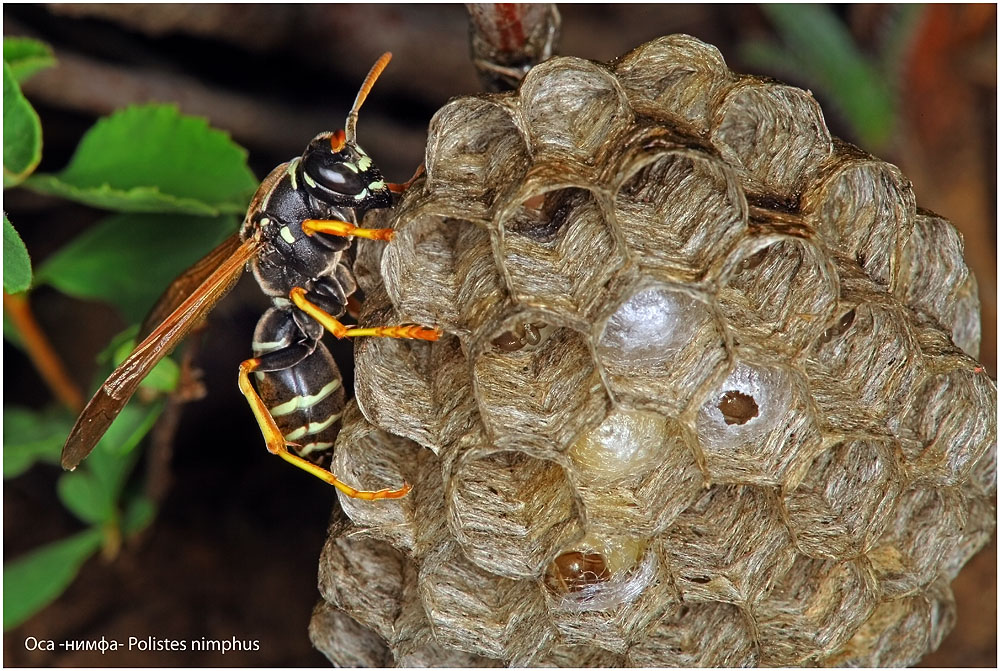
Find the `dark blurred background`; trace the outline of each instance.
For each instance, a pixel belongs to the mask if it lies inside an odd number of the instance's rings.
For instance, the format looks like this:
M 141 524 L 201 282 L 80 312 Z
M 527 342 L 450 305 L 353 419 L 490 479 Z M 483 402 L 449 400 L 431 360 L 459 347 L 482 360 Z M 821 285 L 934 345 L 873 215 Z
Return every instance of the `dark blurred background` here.
M 469 58 L 467 17 L 462 5 L 4 5 L 3 34 L 37 37 L 53 45 L 59 65 L 30 79 L 23 88 L 41 117 L 44 141 L 42 171 L 60 170 L 93 120 L 132 102 L 173 101 L 186 113 L 204 116 L 250 151 L 250 165 L 258 177 L 298 153 L 315 132 L 340 127 L 366 69 L 383 50 L 395 55 L 365 106 L 359 125 L 360 141 L 392 181 L 405 181 L 422 160 L 426 126 L 434 111 L 452 96 L 482 90 Z M 197 354 L 209 395 L 180 412 L 166 495 L 155 524 L 111 563 L 92 558 L 62 598 L 4 637 L 5 666 L 318 666 L 326 660 L 311 648 L 306 631 L 316 593 L 316 564 L 334 497 L 332 490 L 267 455 L 255 423 L 234 382 L 237 365 L 247 354 L 254 323 L 267 304 L 251 278 L 246 277 L 212 315 Z M 814 65 L 794 58 L 794 44 L 769 12 L 754 5 L 560 5 L 563 22 L 559 53 L 607 61 L 660 34 L 687 33 L 718 46 L 734 71 L 768 74 L 814 92 L 834 133 L 898 165 L 913 182 L 919 204 L 951 219 L 965 237 L 967 259 L 977 277 L 983 308 L 982 364 L 996 376 L 996 5 L 937 5 L 905 10 L 884 4 L 827 7 L 864 57 L 892 61 L 885 82 L 893 103 L 889 134 L 870 133 Z M 974 559 L 953 585 L 960 609 L 957 627 L 925 666 L 996 666 L 996 541 Z M 35 314 L 80 387 L 88 388 L 95 369 L 94 356 L 125 324 L 111 308 L 41 288 L 31 296 Z M 55 497 L 56 468 L 40 465 L 4 486 L 4 561 L 81 528 Z M 95 210 L 16 189 L 5 192 L 5 211 L 19 213 L 16 223 L 36 265 L 102 216 Z M 141 637 L 259 640 L 261 650 L 251 653 L 140 653 L 28 652 L 22 645 L 26 636 L 59 640 Z M 4 396 L 7 401 L 41 408 L 52 398 L 21 351 L 4 343 Z M 350 345 L 336 353 L 351 389 Z

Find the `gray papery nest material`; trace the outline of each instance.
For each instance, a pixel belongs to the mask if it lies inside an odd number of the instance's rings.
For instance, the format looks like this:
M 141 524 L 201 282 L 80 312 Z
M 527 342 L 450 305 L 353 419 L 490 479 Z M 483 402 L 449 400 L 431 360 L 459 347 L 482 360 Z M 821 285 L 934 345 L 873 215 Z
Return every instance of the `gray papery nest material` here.
M 374 503 L 343 498 L 319 567 L 323 598 L 311 626 L 313 642 L 340 665 L 567 665 L 572 666 L 909 665 L 937 646 L 955 621 L 949 582 L 995 530 L 996 387 L 978 365 L 979 327 L 977 288 L 963 260 L 961 238 L 945 219 L 917 209 L 910 184 L 898 169 L 831 137 L 815 99 L 800 89 L 729 72 L 716 48 L 679 34 L 650 42 L 609 65 L 559 57 L 532 68 L 516 93 L 458 97 L 430 122 L 425 175 L 383 219 L 398 232 L 392 244 L 360 242 L 357 275 L 366 295 L 362 324 L 412 322 L 443 327 L 446 337 L 435 343 L 372 338 L 357 342 L 356 404 L 349 404 L 332 468 L 350 484 L 368 489 L 414 485 L 405 499 Z

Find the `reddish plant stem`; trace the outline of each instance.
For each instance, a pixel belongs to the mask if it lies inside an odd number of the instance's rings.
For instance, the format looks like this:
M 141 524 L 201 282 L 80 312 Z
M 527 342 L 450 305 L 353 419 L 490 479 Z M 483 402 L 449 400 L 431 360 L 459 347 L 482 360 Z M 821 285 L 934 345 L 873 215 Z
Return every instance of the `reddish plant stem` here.
M 67 373 L 64 365 L 35 319 L 26 296 L 22 294 L 13 295 L 3 292 L 3 306 L 21 337 L 26 351 L 32 363 L 54 395 L 59 401 L 78 414 L 84 408 L 84 395 Z

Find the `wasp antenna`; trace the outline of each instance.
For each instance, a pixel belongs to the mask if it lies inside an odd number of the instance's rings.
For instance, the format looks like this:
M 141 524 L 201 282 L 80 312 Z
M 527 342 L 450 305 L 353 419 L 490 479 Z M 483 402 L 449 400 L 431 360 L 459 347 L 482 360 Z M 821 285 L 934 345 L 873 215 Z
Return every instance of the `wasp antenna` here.
M 359 110 L 378 77 L 388 64 L 392 56 L 391 52 L 386 52 L 380 57 L 372 67 L 362 85 L 357 95 L 354 103 L 345 123 L 345 131 L 347 141 L 354 142 L 356 135 L 356 126 Z

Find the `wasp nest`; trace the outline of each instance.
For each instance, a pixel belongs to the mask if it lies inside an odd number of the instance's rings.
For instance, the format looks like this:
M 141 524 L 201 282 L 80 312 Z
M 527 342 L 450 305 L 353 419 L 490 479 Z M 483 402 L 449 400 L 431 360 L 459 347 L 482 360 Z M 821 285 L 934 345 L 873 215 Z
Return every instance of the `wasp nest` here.
M 332 469 L 349 483 L 368 489 L 413 484 L 409 497 L 375 503 L 344 498 L 320 564 L 321 602 L 311 628 L 314 643 L 339 665 L 576 666 L 906 665 L 936 647 L 955 620 L 949 583 L 994 530 L 996 388 L 978 365 L 978 297 L 956 232 L 946 220 L 917 208 L 910 184 L 898 169 L 830 136 L 816 101 L 801 89 L 729 72 L 717 49 L 685 35 L 646 43 L 609 66 L 574 58 L 555 58 L 531 70 L 516 93 L 455 98 L 436 114 L 429 129 L 425 176 L 385 218 L 398 232 L 391 245 L 361 243 L 357 274 L 367 297 L 362 324 L 439 324 L 447 335 L 435 343 L 372 338 L 357 342 L 356 400 L 347 409 Z

